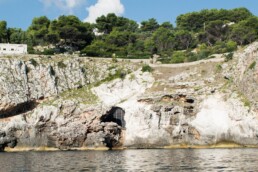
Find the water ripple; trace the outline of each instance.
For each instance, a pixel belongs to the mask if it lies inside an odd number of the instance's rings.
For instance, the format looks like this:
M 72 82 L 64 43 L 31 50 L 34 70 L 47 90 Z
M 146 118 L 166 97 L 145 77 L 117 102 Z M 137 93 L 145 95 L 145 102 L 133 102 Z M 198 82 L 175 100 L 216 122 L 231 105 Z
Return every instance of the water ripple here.
M 7 153 L 0 153 L 0 162 L 1 172 L 54 172 L 64 172 L 77 171 L 81 172 L 90 171 L 108 172 L 108 171 L 112 172 L 117 171 L 121 172 L 134 171 L 179 171 L 238 171 L 256 171 L 258 168 L 258 149 L 173 149 L 169 150 L 157 149 L 149 149 L 147 150 L 134 150 L 112 151 L 88 151 L 44 152 L 29 152 Z

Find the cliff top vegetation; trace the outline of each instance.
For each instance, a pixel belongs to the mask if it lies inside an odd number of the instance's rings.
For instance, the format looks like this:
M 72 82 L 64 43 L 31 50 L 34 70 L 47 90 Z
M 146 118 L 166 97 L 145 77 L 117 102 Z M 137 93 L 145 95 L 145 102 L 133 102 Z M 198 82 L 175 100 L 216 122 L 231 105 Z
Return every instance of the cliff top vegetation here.
M 66 16 L 61 16 L 57 19 L 51 20 L 44 16 L 34 18 L 29 28 L 25 31 L 18 28 L 7 28 L 7 21 L 0 21 L 0 42 L 5 43 L 23 43 L 28 44 L 30 54 L 43 54 L 48 55 L 66 53 L 80 53 L 81 56 L 102 57 L 111 57 L 133 59 L 140 59 L 149 58 L 156 54 L 160 55 L 158 60 L 164 63 L 178 63 L 187 62 L 210 58 L 212 54 L 232 52 L 239 46 L 247 45 L 258 39 L 258 17 L 253 15 L 250 11 L 245 8 L 230 9 L 232 10 L 218 9 L 205 10 L 183 14 L 177 17 L 175 27 L 170 22 L 158 23 L 156 19 L 151 18 L 138 24 L 137 22 L 127 18 L 118 16 L 111 14 L 97 18 L 96 23 L 92 24 L 83 22 L 77 17 L 72 15 Z

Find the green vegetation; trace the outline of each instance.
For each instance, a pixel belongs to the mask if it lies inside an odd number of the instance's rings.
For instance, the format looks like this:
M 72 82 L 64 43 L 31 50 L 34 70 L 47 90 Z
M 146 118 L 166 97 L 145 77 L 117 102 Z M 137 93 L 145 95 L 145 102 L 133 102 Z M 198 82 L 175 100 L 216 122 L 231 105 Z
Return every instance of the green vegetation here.
M 112 13 L 98 18 L 95 24 L 85 23 L 79 20 L 78 17 L 72 15 L 64 16 L 51 20 L 44 16 L 34 18 L 29 28 L 25 31 L 15 28 L 7 28 L 7 21 L 0 21 L 0 42 L 23 43 L 28 44 L 28 52 L 47 55 L 51 55 L 61 53 L 80 53 L 81 56 L 104 57 L 113 57 L 114 63 L 117 58 L 142 59 L 147 59 L 156 54 L 160 55 L 159 61 L 163 63 L 176 63 L 189 62 L 213 57 L 212 54 L 233 52 L 239 46 L 246 45 L 258 39 L 258 18 L 245 8 L 238 8 L 229 10 L 221 9 L 219 10 L 215 9 L 205 10 L 183 14 L 177 17 L 175 27 L 169 22 L 165 22 L 160 24 L 153 18 L 141 22 L 140 26 L 134 21 L 124 17 L 119 17 Z M 225 59 L 227 61 L 232 59 L 233 55 L 228 54 Z M 32 48 L 37 46 L 42 46 L 42 50 Z
M 216 67 L 216 72 L 220 72 L 222 69 L 222 68 L 221 64 L 217 64 Z
M 251 107 L 251 103 L 245 95 L 240 92 L 238 92 L 238 95 L 241 101 L 243 102 L 244 106 L 248 107 L 249 109 Z
M 96 95 L 92 93 L 91 88 L 90 86 L 84 86 L 84 87 L 76 89 L 72 89 L 65 91 L 62 93 L 61 93 L 59 98 L 66 99 L 73 99 L 81 103 L 86 104 L 94 104 L 96 103 L 98 99 Z
M 242 99 L 242 100 L 244 104 L 244 106 L 249 107 L 251 106 L 251 102 L 247 99 Z
M 57 64 L 59 68 L 66 68 L 66 63 L 65 65 L 63 61 L 59 61 Z
M 31 64 L 35 67 L 39 65 L 38 63 L 35 59 L 31 59 L 29 60 Z
M 256 61 L 255 61 L 251 63 L 249 67 L 250 70 L 254 69 L 256 65 Z
M 121 69 L 116 69 L 114 73 L 110 72 L 108 76 L 104 79 L 94 84 L 96 85 L 93 86 L 98 86 L 102 84 L 103 83 L 111 81 L 115 79 L 119 78 L 123 80 L 130 71 L 126 71 L 120 68 Z
M 233 59 L 233 55 L 234 55 L 231 51 L 231 53 L 225 55 L 225 61 L 227 62 Z
M 144 66 L 143 64 L 141 71 L 144 72 L 152 72 L 153 71 L 153 67 L 152 69 L 149 65 L 145 64 Z

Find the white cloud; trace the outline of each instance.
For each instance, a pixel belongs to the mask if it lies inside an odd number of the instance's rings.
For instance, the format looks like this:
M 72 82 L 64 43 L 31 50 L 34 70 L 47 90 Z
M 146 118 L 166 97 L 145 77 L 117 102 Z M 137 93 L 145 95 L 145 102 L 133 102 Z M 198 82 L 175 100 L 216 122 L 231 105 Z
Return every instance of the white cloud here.
M 48 8 L 49 7 L 55 6 L 60 9 L 64 11 L 69 13 L 73 13 L 73 10 L 77 7 L 78 7 L 83 4 L 82 3 L 86 1 L 87 0 L 38 0 L 41 2 Z
M 124 7 L 120 0 L 98 0 L 97 3 L 87 8 L 88 13 L 89 12 L 88 16 L 84 21 L 92 23 L 94 23 L 97 18 L 103 15 L 107 15 L 109 13 L 114 13 L 119 16 L 120 14 L 121 16 L 124 12 Z

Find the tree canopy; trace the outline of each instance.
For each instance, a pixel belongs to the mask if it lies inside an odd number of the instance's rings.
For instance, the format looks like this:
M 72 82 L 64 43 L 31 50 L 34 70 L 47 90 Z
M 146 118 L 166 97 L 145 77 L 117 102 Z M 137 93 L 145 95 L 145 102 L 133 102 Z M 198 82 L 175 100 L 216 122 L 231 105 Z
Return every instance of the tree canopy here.
M 234 51 L 238 45 L 246 45 L 258 39 L 258 17 L 253 15 L 250 11 L 245 8 L 236 8 L 231 10 L 219 9 L 202 10 L 198 12 L 192 12 L 180 15 L 176 18 L 176 24 L 174 27 L 169 21 L 160 23 L 154 18 L 143 21 L 139 25 L 136 21 L 123 17 L 117 16 L 113 13 L 101 16 L 96 19 L 96 23 L 92 24 L 83 22 L 77 17 L 73 15 L 63 15 L 52 21 L 45 16 L 35 17 L 26 31 L 18 28 L 9 28 L 6 21 L 0 21 L 0 39 L 1 43 L 24 43 L 28 44 L 31 53 L 43 53 L 41 52 L 33 51 L 35 46 L 54 47 L 43 52 L 45 54 L 62 53 L 66 52 L 71 53 L 78 51 L 83 55 L 89 56 L 108 57 L 115 56 L 121 58 L 149 58 L 154 54 L 160 54 L 160 62 L 173 63 L 198 60 L 206 58 L 213 53 L 222 53 Z

